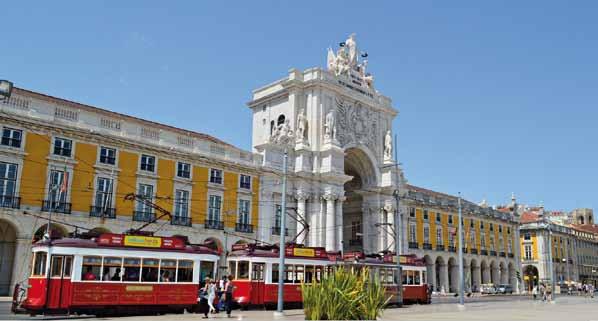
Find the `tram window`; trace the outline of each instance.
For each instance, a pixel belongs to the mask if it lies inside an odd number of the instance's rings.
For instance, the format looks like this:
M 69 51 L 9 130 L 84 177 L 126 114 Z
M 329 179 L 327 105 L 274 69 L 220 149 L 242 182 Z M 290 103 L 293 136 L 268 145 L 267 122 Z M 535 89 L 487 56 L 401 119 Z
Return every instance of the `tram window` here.
M 118 257 L 104 257 L 103 262 L 103 270 L 102 281 L 116 281 L 121 282 L 121 274 L 122 258 Z
M 238 274 L 236 278 L 237 279 L 249 279 L 249 261 L 238 261 Z
M 133 282 L 139 282 L 140 278 L 140 259 L 136 258 L 126 258 L 125 257 L 123 267 L 124 265 L 124 281 Z
M 257 281 L 263 281 L 264 279 L 264 264 L 262 263 L 254 263 L 252 266 L 252 275 L 251 279 Z
M 237 277 L 236 273 L 237 269 L 237 261 L 230 261 L 229 264 L 228 274 L 233 276 L 235 278 Z
M 293 283 L 293 276 L 294 266 L 292 265 L 285 265 L 284 270 L 284 283 Z
M 180 260 L 178 261 L 177 282 L 192 282 L 193 280 L 193 261 L 185 260 Z
M 426 274 L 427 272 L 426 271 L 422 271 L 422 277 L 420 285 L 421 284 L 426 284 L 427 282 L 427 274 Z
M 173 282 L 175 278 L 176 272 L 176 260 L 161 260 L 160 265 L 160 282 Z
M 100 275 L 101 270 L 102 258 L 94 256 L 83 256 L 83 262 L 81 276 L 81 280 L 86 281 L 90 281 L 99 280 L 98 276 Z
M 32 273 L 33 276 L 44 276 L 46 271 L 46 264 L 47 256 L 46 252 L 35 252 L 34 261 L 34 265 Z
M 406 285 L 407 283 L 408 285 L 408 272 L 410 271 L 404 270 L 402 272 L 402 284 Z
M 306 265 L 305 268 L 305 283 L 311 283 L 313 282 L 314 272 L 314 266 L 308 265 Z
M 315 269 L 315 279 L 317 282 L 321 281 L 324 268 L 323 266 L 316 266 Z
M 51 277 L 61 277 L 63 257 L 61 256 L 52 256 L 51 269 Z
M 64 271 L 63 276 L 65 277 L 69 277 L 71 276 L 72 266 L 72 257 L 70 256 L 68 256 L 64 258 Z
M 143 259 L 142 264 L 142 282 L 157 282 L 158 280 L 158 276 L 159 260 L 157 259 Z
M 416 285 L 420 284 L 420 272 L 418 271 L 413 271 L 413 284 L 417 284 Z
M 214 269 L 215 263 L 210 261 L 201 261 L 200 264 L 200 280 L 204 280 L 207 278 L 213 279 L 215 278 L 214 273 Z
M 387 269 L 386 272 L 386 278 L 384 282 L 389 284 L 393 284 L 394 282 L 394 270 L 392 269 Z
M 304 266 L 302 265 L 296 265 L 295 268 L 295 277 L 294 279 L 295 283 L 301 283 L 304 279 Z
M 272 283 L 277 283 L 279 279 L 279 264 L 272 264 Z

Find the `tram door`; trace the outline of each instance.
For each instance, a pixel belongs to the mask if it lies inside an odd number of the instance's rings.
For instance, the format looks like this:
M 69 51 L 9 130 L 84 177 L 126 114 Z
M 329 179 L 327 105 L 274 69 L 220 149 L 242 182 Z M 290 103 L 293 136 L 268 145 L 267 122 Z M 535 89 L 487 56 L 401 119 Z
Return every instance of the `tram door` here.
M 70 304 L 71 290 L 71 276 L 73 256 L 56 255 L 52 255 L 50 274 L 49 292 L 49 298 L 47 304 L 49 308 L 59 309 L 62 308 L 68 308 Z
M 251 296 L 252 300 L 251 304 L 264 304 L 264 294 L 265 290 L 264 279 L 265 263 L 253 263 L 252 266 L 251 289 Z

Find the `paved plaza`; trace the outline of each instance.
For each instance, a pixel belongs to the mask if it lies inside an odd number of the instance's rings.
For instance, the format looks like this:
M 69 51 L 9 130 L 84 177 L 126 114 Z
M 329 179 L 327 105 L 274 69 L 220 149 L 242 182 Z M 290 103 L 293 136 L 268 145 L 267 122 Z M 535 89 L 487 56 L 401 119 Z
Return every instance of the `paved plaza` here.
M 559 297 L 555 303 L 548 303 L 531 300 L 527 297 L 514 297 L 490 297 L 473 299 L 467 302 L 464 309 L 459 309 L 451 298 L 443 298 L 430 305 L 417 305 L 396 309 L 388 309 L 380 320 L 549 320 L 583 321 L 598 320 L 598 299 L 591 299 L 580 297 Z M 181 315 L 174 315 L 110 318 L 74 317 L 65 319 L 136 321 L 146 320 L 163 321 L 181 321 L 202 319 L 200 314 L 183 314 Z M 233 320 L 268 320 L 274 318 L 272 311 L 237 311 L 233 313 Z M 8 302 L 0 302 L 0 320 L 64 320 L 64 317 L 32 318 L 25 315 L 10 315 Z M 304 320 L 302 310 L 287 310 L 285 314 L 285 320 Z M 225 314 L 221 313 L 210 317 L 210 319 L 227 319 Z

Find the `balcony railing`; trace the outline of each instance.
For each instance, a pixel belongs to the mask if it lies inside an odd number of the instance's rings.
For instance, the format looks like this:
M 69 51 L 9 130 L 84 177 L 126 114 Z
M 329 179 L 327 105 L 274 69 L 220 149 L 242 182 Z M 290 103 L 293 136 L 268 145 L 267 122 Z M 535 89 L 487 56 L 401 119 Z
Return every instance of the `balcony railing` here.
M 361 245 L 362 243 L 362 239 L 358 238 L 356 239 L 351 239 L 349 240 L 349 244 L 350 246 L 354 246 Z
M 107 208 L 95 206 L 91 206 L 90 209 L 90 213 L 89 213 L 91 217 L 109 218 L 113 219 L 116 218 L 116 213 L 115 208 Z
M 439 251 L 444 251 L 445 249 L 444 245 L 438 245 L 437 243 L 436 248 L 436 250 Z
M 477 248 L 471 248 L 470 251 L 471 254 L 473 254 L 477 255 L 478 253 L 478 252 Z
M 42 211 L 50 212 L 49 211 L 51 210 L 53 212 L 66 214 L 70 214 L 71 212 L 71 203 L 61 202 L 50 201 L 44 200 L 42 203 Z
M 207 229 L 213 229 L 220 230 L 224 230 L 224 223 L 223 221 L 213 220 L 205 220 L 204 227 Z
M 432 250 L 432 244 L 428 243 L 423 243 L 423 249 L 426 250 Z
M 455 246 L 449 246 L 448 249 L 449 252 L 455 252 L 457 251 Z
M 468 252 L 466 247 L 463 247 L 462 250 L 463 253 L 467 253 Z
M 481 255 L 488 255 L 488 251 L 484 249 L 483 248 L 480 252 Z
M 192 226 L 192 221 L 191 217 L 181 216 L 172 216 L 171 219 L 171 225 L 186 226 Z
M 155 220 L 155 215 L 153 212 L 145 211 L 134 211 L 133 216 L 133 221 L 144 222 L 151 222 Z
M 235 231 L 245 233 L 253 233 L 253 225 L 249 224 L 241 223 L 236 223 L 235 227 Z
M 502 257 L 506 257 L 506 253 L 502 251 L 500 253 L 499 251 L 499 256 Z
M 19 197 L 14 196 L 10 195 L 4 195 L 0 196 L 0 207 L 18 209 L 20 208 L 20 204 L 21 198 Z
M 508 257 L 510 258 L 514 258 L 514 254 L 512 253 L 508 253 Z
M 418 243 L 416 242 L 409 242 L 408 247 L 409 245 L 409 248 L 413 249 L 417 249 L 418 247 Z
M 280 236 L 280 232 L 281 228 L 280 226 L 273 226 L 271 229 L 271 231 L 272 235 L 276 235 Z M 288 228 L 285 228 L 285 236 L 288 236 Z
M 490 253 L 490 256 L 496 256 L 497 254 L 497 252 L 493 250 L 492 250 L 488 253 Z

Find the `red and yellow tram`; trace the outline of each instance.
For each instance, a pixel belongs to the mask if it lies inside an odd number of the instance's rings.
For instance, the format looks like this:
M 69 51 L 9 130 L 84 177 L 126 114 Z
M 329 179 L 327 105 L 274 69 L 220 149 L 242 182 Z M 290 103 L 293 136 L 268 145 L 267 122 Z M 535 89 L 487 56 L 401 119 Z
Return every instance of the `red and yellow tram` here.
M 425 264 L 414 256 L 401 256 L 401 261 L 403 268 L 403 302 L 400 296 L 396 295 L 400 288 L 395 282 L 396 266 L 392 261 L 392 256 L 377 258 L 367 257 L 361 253 L 351 253 L 342 257 L 337 253 L 329 253 L 323 248 L 288 246 L 285 250 L 285 265 L 283 274 L 284 288 L 284 304 L 290 306 L 302 304 L 301 282 L 309 283 L 313 281 L 318 281 L 331 269 L 342 266 L 368 267 L 373 275 L 378 275 L 388 294 L 392 295 L 390 304 L 400 305 L 405 302 L 430 303 L 430 294 L 425 279 Z M 279 275 L 279 255 L 278 248 L 274 246 L 266 247 L 253 244 L 234 245 L 232 253 L 228 256 L 228 270 L 235 279 L 236 290 L 234 296 L 237 303 L 242 307 L 259 306 L 272 306 L 276 304 Z
M 95 315 L 118 314 L 137 314 L 171 312 L 182 312 L 184 308 L 195 309 L 199 284 L 206 277 L 214 277 L 219 257 L 215 251 L 203 246 L 185 244 L 185 239 L 174 237 L 163 237 L 132 235 L 103 234 L 96 238 L 88 239 L 65 238 L 39 242 L 33 245 L 33 261 L 27 296 L 20 306 L 31 314 L 91 314 Z

